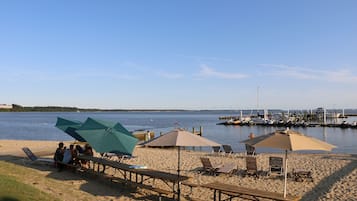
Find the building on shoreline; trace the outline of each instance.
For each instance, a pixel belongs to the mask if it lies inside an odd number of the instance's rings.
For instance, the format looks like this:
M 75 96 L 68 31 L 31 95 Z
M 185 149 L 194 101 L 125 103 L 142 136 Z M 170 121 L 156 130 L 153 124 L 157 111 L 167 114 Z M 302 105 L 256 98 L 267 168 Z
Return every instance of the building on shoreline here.
M 0 104 L 0 109 L 13 109 L 13 105 L 11 104 L 12 105 L 4 104 Z

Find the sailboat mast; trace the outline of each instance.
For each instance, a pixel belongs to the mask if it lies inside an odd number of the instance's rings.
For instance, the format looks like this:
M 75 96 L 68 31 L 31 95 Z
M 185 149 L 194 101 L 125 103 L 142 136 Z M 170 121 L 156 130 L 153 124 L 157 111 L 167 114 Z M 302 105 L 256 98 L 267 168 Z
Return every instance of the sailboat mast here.
M 257 111 L 259 108 L 259 85 L 257 88 Z

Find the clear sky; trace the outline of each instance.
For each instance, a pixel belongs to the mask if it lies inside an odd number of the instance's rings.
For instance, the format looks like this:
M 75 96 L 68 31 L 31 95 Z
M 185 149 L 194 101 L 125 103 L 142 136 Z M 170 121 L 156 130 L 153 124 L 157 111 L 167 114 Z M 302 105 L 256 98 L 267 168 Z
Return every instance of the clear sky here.
M 357 0 L 311 0 L 301 1 L 267 0 L 179 0 L 167 1 L 163 0 L 97 1 L 90 0 L 80 1 L 59 1 L 41 0 L 29 1 L 5 0 L 0 2 L 0 82 L 1 88 L 0 103 L 10 104 L 14 103 L 26 106 L 74 106 L 84 108 L 151 109 L 247 109 L 256 108 L 295 109 L 306 109 L 319 107 L 336 108 L 357 108 Z

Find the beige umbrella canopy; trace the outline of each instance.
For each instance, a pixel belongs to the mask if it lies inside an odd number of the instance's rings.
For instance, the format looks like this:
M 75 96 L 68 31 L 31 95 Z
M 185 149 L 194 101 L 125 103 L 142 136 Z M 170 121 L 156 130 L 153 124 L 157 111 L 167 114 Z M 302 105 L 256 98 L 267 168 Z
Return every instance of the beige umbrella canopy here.
M 249 139 L 240 142 L 250 145 L 254 147 L 260 147 L 275 148 L 285 150 L 285 158 L 284 179 L 285 177 L 284 184 L 284 197 L 286 197 L 287 175 L 287 151 L 310 150 L 315 150 L 330 151 L 334 148 L 336 148 L 336 146 L 327 143 L 312 137 L 310 137 L 296 131 L 290 130 L 278 130 L 272 133 L 256 137 L 257 138 Z
M 204 146 L 219 146 L 221 145 L 213 141 L 207 139 L 198 135 L 196 135 L 190 132 L 183 129 L 176 129 L 172 131 L 171 131 L 160 136 L 144 144 L 145 146 L 154 147 L 158 146 L 159 147 L 163 146 L 164 147 L 169 147 L 188 146 L 199 146 L 197 147 Z
M 292 151 L 305 150 L 314 150 L 331 151 L 331 149 L 337 147 L 317 139 L 292 130 L 277 130 L 275 132 L 250 139 L 241 142 L 255 147 L 263 147 L 274 148 Z
M 180 177 L 180 148 L 188 146 L 189 147 L 194 146 L 192 147 L 213 146 L 219 146 L 221 145 L 217 143 L 200 136 L 194 134 L 183 129 L 176 129 L 172 131 L 171 131 L 143 144 L 143 145 L 151 147 L 178 147 L 178 178 Z M 180 200 L 180 185 L 179 178 L 178 181 L 178 200 Z

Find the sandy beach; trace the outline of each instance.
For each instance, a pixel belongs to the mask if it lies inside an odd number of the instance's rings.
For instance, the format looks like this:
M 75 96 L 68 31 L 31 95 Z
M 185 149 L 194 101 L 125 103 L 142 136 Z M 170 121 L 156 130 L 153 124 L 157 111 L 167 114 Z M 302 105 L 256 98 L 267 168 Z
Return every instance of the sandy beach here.
M 42 191 L 48 193 L 61 200 L 158 200 L 158 197 L 148 190 L 133 188 L 127 186 L 112 184 L 103 179 L 87 174 L 78 174 L 68 171 L 58 172 L 56 168 L 29 163 L 24 160 L 25 156 L 21 149 L 23 147 L 28 147 L 37 155 L 51 157 L 59 142 L 53 141 L 31 141 L 9 140 L 0 140 L 0 159 L 12 165 L 21 166 L 25 166 L 31 174 L 21 179 L 25 183 L 31 184 Z M 290 172 L 294 169 L 299 169 L 303 168 L 311 171 L 314 179 L 314 181 L 297 182 L 292 180 L 288 180 L 287 188 L 289 194 L 299 196 L 304 200 L 356 200 L 357 196 L 357 156 L 346 154 L 307 154 L 289 153 L 288 171 Z M 232 175 L 221 174 L 216 176 L 201 174 L 197 171 L 202 167 L 200 157 L 209 157 L 212 163 L 221 164 L 231 162 L 235 163 L 238 168 L 238 172 L 242 172 L 245 168 L 245 157 L 244 153 L 235 154 L 235 157 L 215 156 L 210 153 L 205 152 L 201 152 L 196 149 L 196 151 L 188 150 L 182 151 L 181 158 L 181 164 L 182 174 L 191 177 L 191 183 L 204 184 L 216 181 L 233 185 L 282 193 L 283 191 L 283 178 L 279 177 L 262 177 L 258 178 L 250 177 L 244 177 L 240 174 Z M 125 161 L 126 163 L 138 165 L 143 165 L 149 168 L 175 173 L 177 169 L 177 149 L 155 149 L 151 148 L 137 147 L 134 151 L 134 158 Z M 213 200 L 213 192 L 205 188 L 199 187 L 193 189 L 192 197 L 204 200 Z M 268 160 L 269 156 L 283 156 L 282 154 L 258 153 L 257 158 L 259 170 L 268 170 Z M 189 187 L 182 186 L 183 194 L 187 196 L 190 192 Z M 163 184 L 157 181 L 157 185 L 162 185 L 161 188 L 168 188 Z M 115 174 L 114 170 L 109 169 L 108 174 Z M 12 173 L 15 178 L 17 173 Z M 68 146 L 71 142 L 65 142 Z M 241 200 L 236 197 L 235 200 Z M 115 173 L 120 176 L 118 172 Z

